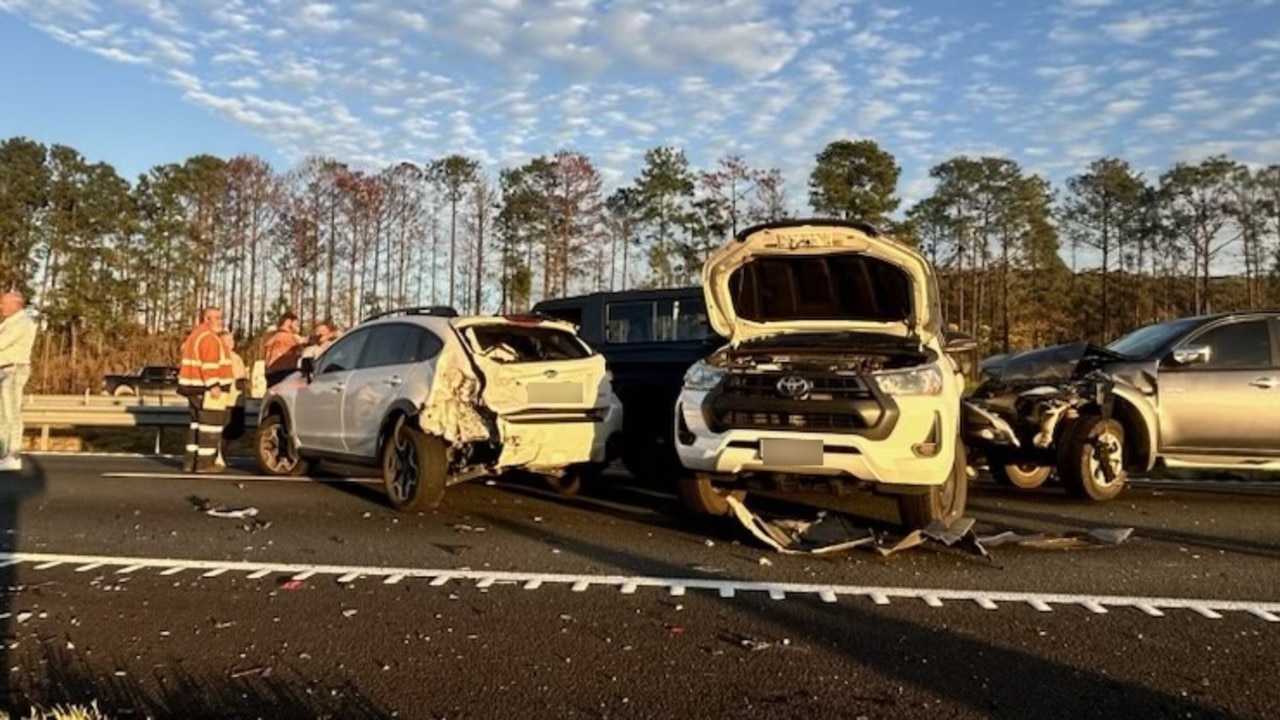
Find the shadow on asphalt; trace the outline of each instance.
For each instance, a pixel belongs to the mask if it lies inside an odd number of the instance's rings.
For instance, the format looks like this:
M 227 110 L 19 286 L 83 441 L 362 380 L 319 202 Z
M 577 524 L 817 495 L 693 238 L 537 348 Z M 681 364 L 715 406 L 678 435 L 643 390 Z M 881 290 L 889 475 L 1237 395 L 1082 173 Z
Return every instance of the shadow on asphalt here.
M 1280 559 L 1280 545 L 1233 538 L 1224 538 L 1173 530 L 1123 523 L 1127 527 L 1133 527 L 1135 536 L 1146 539 L 1199 547 L 1267 558 Z M 980 507 L 977 511 L 989 521 L 994 517 L 1018 519 L 1035 523 L 1068 524 L 1087 529 L 1098 529 L 1116 527 L 1114 522 L 1099 522 L 1077 517 L 1067 517 L 1062 515 L 1001 507 Z
M 7 702 L 12 713 L 27 713 L 32 703 L 49 709 L 57 705 L 91 705 L 110 717 L 203 718 L 307 718 L 328 717 L 370 720 L 396 717 L 350 685 L 334 690 L 306 677 L 303 673 L 287 669 L 279 672 L 289 677 L 256 672 L 258 668 L 244 668 L 243 676 L 202 677 L 183 669 L 179 661 L 144 678 L 115 675 L 114 663 L 92 662 L 54 640 L 27 651 L 24 665 L 28 668 L 42 668 L 42 674 L 33 678 L 30 685 L 21 689 L 22 702 Z
M 1087 668 L 1075 667 L 945 630 L 913 624 L 884 614 L 861 609 L 848 602 L 829 604 L 816 599 L 794 598 L 761 606 L 746 597 L 720 601 L 736 610 L 788 628 L 815 646 L 827 647 L 869 671 L 893 677 L 989 718 L 1098 717 L 1170 717 L 1225 718 L 1227 714 L 1191 700 L 1119 680 Z M 687 576 L 686 568 L 558 534 L 541 525 L 533 526 L 492 516 L 485 518 L 491 525 L 555 545 L 624 572 L 676 578 Z M 856 703 L 874 706 L 892 705 L 893 697 L 851 699 L 850 714 L 862 714 Z
M 98 709 L 111 717 L 215 718 L 250 717 L 289 718 L 335 717 L 365 719 L 394 717 L 351 687 L 344 688 L 335 693 L 298 673 L 281 676 L 200 677 L 183 670 L 180 660 L 146 679 L 114 675 L 118 666 L 111 660 L 89 658 L 66 648 L 66 637 L 60 634 L 35 639 L 24 633 L 13 615 L 23 608 L 14 604 L 21 586 L 20 564 L 0 565 L 0 626 L 4 630 L 0 650 L 0 671 L 3 675 L 4 691 L 0 699 L 0 710 L 16 717 L 27 717 L 33 706 L 48 710 L 56 706 L 96 704 Z M 20 552 L 22 504 L 38 499 L 46 489 L 46 471 L 40 459 L 27 455 L 23 472 L 0 474 L 0 520 L 3 524 L 0 551 L 11 553 Z

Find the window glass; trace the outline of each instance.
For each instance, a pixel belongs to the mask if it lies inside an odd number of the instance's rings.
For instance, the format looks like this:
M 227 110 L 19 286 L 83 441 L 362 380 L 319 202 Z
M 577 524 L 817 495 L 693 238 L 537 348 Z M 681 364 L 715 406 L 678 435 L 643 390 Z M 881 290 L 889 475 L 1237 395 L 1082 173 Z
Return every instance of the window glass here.
M 398 323 L 374 326 L 363 355 L 359 362 L 359 368 L 369 368 L 401 364 L 406 355 L 406 348 L 410 341 L 416 346 L 417 338 L 413 332 L 415 328 L 410 325 Z
M 432 332 L 422 328 L 413 328 L 414 338 L 405 345 L 405 355 L 402 359 L 402 363 L 412 363 L 428 361 L 436 357 L 443 348 L 443 341 Z
M 1208 361 L 1197 367 L 1219 369 L 1267 367 L 1271 365 L 1271 354 L 1270 339 L 1266 320 L 1253 320 L 1220 326 L 1209 330 L 1196 337 L 1190 344 L 1207 346 L 1210 350 Z
M 321 356 L 317 365 L 320 374 L 350 370 L 355 367 L 370 333 L 368 329 L 362 329 L 351 333 L 340 339 Z
M 705 301 L 694 299 L 626 302 L 609 304 L 607 308 L 607 342 L 614 343 L 668 342 L 705 339 L 711 335 Z
M 636 302 L 612 303 L 607 306 L 607 341 L 611 343 L 638 343 L 654 341 L 653 333 L 654 303 L 650 301 Z

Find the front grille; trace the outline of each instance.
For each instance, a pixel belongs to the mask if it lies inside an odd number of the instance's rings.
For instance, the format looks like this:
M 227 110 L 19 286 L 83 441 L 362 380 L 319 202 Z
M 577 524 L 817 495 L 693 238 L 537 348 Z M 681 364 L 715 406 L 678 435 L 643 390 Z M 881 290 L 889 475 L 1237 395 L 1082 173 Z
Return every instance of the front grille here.
M 870 437 L 890 430 L 896 415 L 896 409 L 890 410 L 891 404 L 858 376 L 797 372 L 772 372 L 768 373 L 731 373 L 717 390 L 710 394 L 704 407 L 704 417 L 712 431 L 722 432 L 730 428 L 800 432 L 825 432 L 859 434 Z M 798 377 L 808 384 L 807 391 L 791 394 L 779 388 L 780 381 L 792 381 Z
M 866 429 L 866 425 L 859 415 L 823 412 L 798 412 L 794 413 L 780 412 L 755 412 L 739 410 L 715 411 L 716 424 L 721 427 L 768 430 L 849 432 Z
M 872 394 L 864 381 L 858 377 L 833 375 L 816 376 L 799 374 L 794 377 L 801 377 L 813 384 L 808 397 L 816 401 L 828 400 L 838 400 L 854 398 L 871 398 Z M 782 397 L 776 385 L 781 379 L 794 376 L 787 373 L 775 374 L 732 374 L 726 379 L 722 392 L 727 395 L 743 397 Z

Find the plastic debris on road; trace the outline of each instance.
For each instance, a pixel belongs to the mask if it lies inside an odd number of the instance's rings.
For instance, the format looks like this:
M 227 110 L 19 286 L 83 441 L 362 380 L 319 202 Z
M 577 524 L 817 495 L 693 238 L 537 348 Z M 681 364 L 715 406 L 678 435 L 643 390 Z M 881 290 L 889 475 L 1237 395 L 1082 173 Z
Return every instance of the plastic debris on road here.
M 837 515 L 825 514 L 815 521 L 785 520 L 765 520 L 750 510 L 737 498 L 726 496 L 734 515 L 755 537 L 779 552 L 786 554 L 818 554 L 843 551 L 875 542 L 875 536 L 872 531 L 852 525 L 845 517 Z
M 952 548 L 983 558 L 990 558 L 989 549 L 1003 545 L 1016 545 L 1029 548 L 1063 550 L 1117 546 L 1125 542 L 1133 533 L 1133 528 L 1099 528 L 1059 534 L 1047 533 L 1024 534 L 1010 531 L 984 536 L 976 535 L 974 518 L 963 517 L 948 523 L 936 521 L 925 528 L 912 531 L 893 540 L 891 536 L 857 524 L 853 519 L 836 513 L 821 512 L 816 520 L 782 519 L 765 519 L 731 496 L 726 498 L 735 518 L 759 540 L 780 553 L 787 554 L 820 554 L 840 552 L 861 547 L 872 549 L 883 557 L 928 544 Z M 760 558 L 760 565 L 769 564 L 766 558 Z

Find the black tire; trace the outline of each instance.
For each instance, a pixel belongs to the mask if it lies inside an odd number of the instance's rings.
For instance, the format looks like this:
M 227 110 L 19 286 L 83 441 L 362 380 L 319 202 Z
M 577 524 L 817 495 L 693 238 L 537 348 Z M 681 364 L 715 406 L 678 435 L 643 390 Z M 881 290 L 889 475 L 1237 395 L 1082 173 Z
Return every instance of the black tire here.
M 585 483 L 589 484 L 599 478 L 603 471 L 604 467 L 596 464 L 583 464 L 567 468 L 562 475 L 545 475 L 544 479 L 550 489 L 560 495 L 567 497 L 577 495 Z
M 263 418 L 257 429 L 254 444 L 254 454 L 257 465 L 262 474 L 278 476 L 300 476 L 307 475 L 311 469 L 311 463 L 300 455 L 291 438 L 283 417 L 276 413 Z
M 727 490 L 715 487 L 709 475 L 684 473 L 677 480 L 677 490 L 683 506 L 687 511 L 696 516 L 722 517 L 727 516 L 732 512 L 727 499 L 730 495 L 741 501 L 745 499 L 747 492 L 739 490 Z
M 1041 487 L 1051 476 L 1053 467 L 1030 463 L 1003 462 L 992 460 L 989 469 L 992 476 L 1000 485 L 1022 489 L 1033 489 Z
M 967 500 L 968 476 L 966 447 L 958 440 L 952 470 L 944 484 L 932 487 L 925 493 L 898 496 L 898 505 L 901 522 L 904 527 L 910 529 L 923 529 L 937 521 L 949 525 L 963 516 Z
M 1097 416 L 1087 416 L 1077 420 L 1065 435 L 1059 459 L 1059 474 L 1068 492 L 1077 497 L 1099 502 L 1114 499 L 1123 489 L 1127 479 L 1127 473 L 1124 467 L 1125 429 L 1118 421 Z M 1102 457 L 1103 447 L 1107 450 L 1113 470 L 1113 479 L 1108 481 L 1103 470 Z
M 447 447 L 442 439 L 426 434 L 401 417 L 391 430 L 382 448 L 382 466 L 384 486 L 389 502 L 395 509 L 406 512 L 419 512 L 437 507 L 443 498 L 448 478 L 448 466 Z

